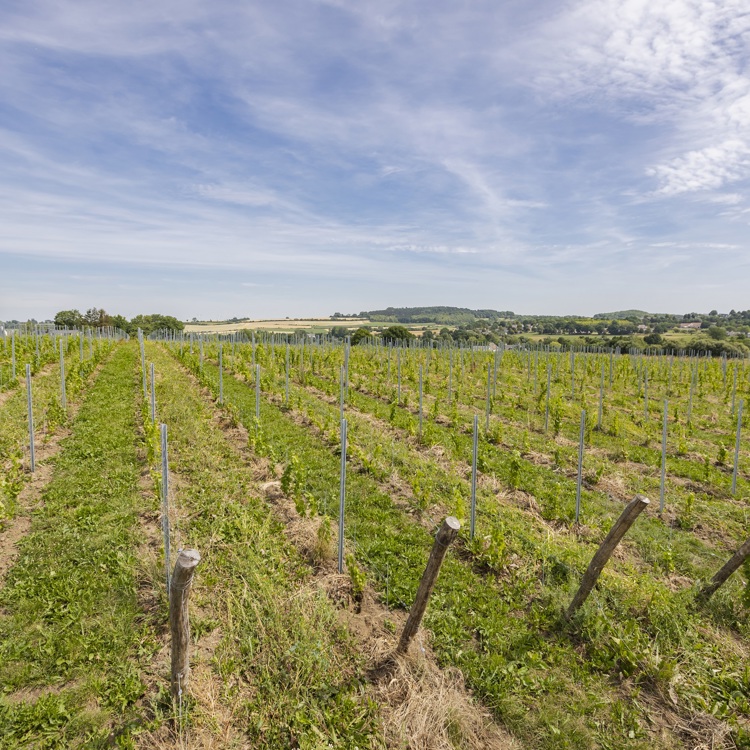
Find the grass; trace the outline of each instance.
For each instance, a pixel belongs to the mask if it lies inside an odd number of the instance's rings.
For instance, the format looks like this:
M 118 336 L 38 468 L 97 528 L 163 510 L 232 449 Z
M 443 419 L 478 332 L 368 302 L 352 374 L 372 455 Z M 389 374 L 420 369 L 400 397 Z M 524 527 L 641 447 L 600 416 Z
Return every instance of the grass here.
M 0 703 L 0 732 L 5 747 L 12 748 L 126 747 L 141 714 L 136 705 L 144 690 L 139 667 L 156 647 L 152 628 L 139 605 L 136 586 L 139 495 L 133 391 L 138 385 L 133 373 L 134 350 L 120 346 L 104 366 L 72 425 L 72 435 L 66 439 L 51 481 L 43 493 L 43 504 L 34 516 L 30 533 L 20 542 L 20 556 L 0 592 L 0 683 L 4 687 Z
M 735 632 L 747 638 L 746 618 L 732 597 L 739 580 L 704 612 L 693 608 L 690 591 L 674 593 L 665 580 L 676 563 L 665 558 L 670 549 L 659 550 L 656 520 L 651 530 L 653 563 L 645 568 L 630 554 L 605 572 L 601 594 L 592 598 L 571 631 L 560 618 L 560 611 L 572 594 L 577 579 L 594 550 L 565 535 L 554 533 L 520 510 L 488 503 L 482 525 L 488 533 L 487 543 L 478 549 L 466 544 L 467 561 L 448 560 L 428 619 L 440 657 L 461 667 L 470 683 L 518 734 L 533 747 L 619 747 L 625 739 L 630 746 L 680 747 L 681 738 L 665 726 L 671 714 L 679 714 L 684 721 L 706 720 L 706 734 L 725 724 L 734 726 L 734 743 L 748 743 L 742 727 L 748 713 L 745 649 L 737 646 Z M 363 442 L 364 427 L 354 418 L 358 472 L 349 476 L 348 536 L 356 542 L 357 557 L 393 606 L 410 601 L 429 543 L 429 534 L 408 515 L 394 507 L 382 481 L 378 481 L 378 450 L 387 465 L 393 440 L 381 431 L 378 442 Z M 292 388 L 292 405 L 309 427 L 303 426 L 282 411 L 264 403 L 259 431 L 253 434 L 254 393 L 225 376 L 224 387 L 230 410 L 250 427 L 256 449 L 288 464 L 294 459 L 304 468 L 310 511 L 333 514 L 338 476 L 335 437 L 337 406 L 318 402 L 302 389 Z M 432 471 L 422 470 L 415 450 L 410 475 L 421 474 L 429 481 Z M 216 388 L 216 367 L 204 364 L 204 381 Z M 395 460 L 391 465 L 408 481 L 409 467 L 405 459 L 399 469 Z M 264 393 L 274 387 L 273 377 L 266 377 Z M 679 706 L 663 698 L 672 691 Z M 441 506 L 450 505 L 450 496 L 443 495 Z M 446 478 L 456 487 L 460 475 Z
M 25 386 L 7 394 L 6 400 L 0 406 L 0 530 L 16 514 L 18 496 L 30 477 L 27 393 Z M 35 444 L 44 444 L 59 427 L 67 423 L 68 418 L 60 403 L 60 373 L 58 364 L 54 364 L 46 371 L 39 371 L 32 379 L 33 411 L 35 431 Z M 73 404 L 84 391 L 96 366 L 110 351 L 110 342 L 101 342 L 96 347 L 93 357 L 82 362 L 78 361 L 78 348 L 70 345 L 66 354 L 66 385 L 68 403 Z
M 284 538 L 281 525 L 259 492 L 251 467 L 236 448 L 230 444 L 198 390 L 177 364 L 159 349 L 147 347 L 159 374 L 156 391 L 159 417 L 170 426 L 170 466 L 177 482 L 175 532 L 182 545 L 197 547 L 203 558 L 195 578 L 194 597 L 201 636 L 197 642 L 216 640 L 215 650 L 205 656 L 195 687 L 196 702 L 187 710 L 188 736 L 219 735 L 229 727 L 259 748 L 374 748 L 382 746 L 377 706 L 365 686 L 364 662 L 327 599 L 311 580 L 312 569 Z M 217 725 L 204 696 L 212 683 L 225 712 L 224 726 Z
M 179 723 L 165 692 L 168 679 L 163 561 L 158 519 L 158 430 L 147 420 L 136 344 L 118 346 L 84 397 L 31 526 L 0 592 L 0 745 L 11 748 L 128 747 L 219 746 L 381 748 L 410 742 L 387 731 L 385 703 L 392 700 L 371 677 L 361 641 L 347 630 L 315 571 L 330 558 L 335 543 L 340 455 L 336 374 L 342 350 L 293 346 L 289 409 L 284 407 L 284 349 L 257 345 L 254 355 L 263 368 L 261 414 L 256 422 L 254 388 L 241 380 L 251 374 L 249 346 L 224 351 L 224 406 L 217 414 L 218 371 L 209 345 L 203 365 L 185 349 L 181 360 L 209 390 L 209 399 L 164 346 L 146 343 L 157 371 L 157 415 L 169 425 L 173 546 L 194 546 L 203 554 L 192 596 L 194 671 Z M 569 400 L 568 357 L 556 359 L 555 430 L 543 433 L 541 391 L 532 385 L 533 359 L 509 352 L 489 430 L 481 434 L 478 533 L 473 541 L 464 530 L 445 562 L 418 641 L 433 648 L 443 666 L 459 671 L 488 708 L 528 749 L 611 748 L 750 747 L 750 681 L 746 573 L 735 576 L 705 607 L 695 602 L 695 588 L 742 535 L 747 474 L 742 472 L 739 498 L 728 494 L 726 466 L 697 459 L 726 441 L 728 387 L 719 363 L 699 363 L 699 389 L 690 426 L 684 412 L 690 367 L 674 367 L 675 428 L 684 431 L 685 450 L 672 450 L 668 464 L 670 497 L 682 521 L 642 517 L 603 574 L 598 588 L 571 623 L 561 617 L 592 554 L 623 503 L 601 482 L 619 475 L 624 496 L 642 487 L 653 493 L 658 454 L 648 421 L 633 411 L 639 368 L 648 366 L 654 397 L 670 388 L 668 359 L 645 364 L 624 358 L 616 365 L 603 431 L 589 430 L 584 527 L 571 527 L 577 410 L 598 394 L 598 362 L 582 358 L 575 372 L 582 391 Z M 470 421 L 484 405 L 487 355 L 469 356 L 451 372 L 452 404 L 447 405 L 447 359 L 421 349 L 404 355 L 401 402 L 395 401 L 384 350 L 362 349 L 351 354 L 346 534 L 348 581 L 337 580 L 352 597 L 378 596 L 392 610 L 409 608 L 437 526 L 448 511 L 466 520 L 469 492 Z M 274 476 L 305 521 L 318 531 L 303 559 L 262 494 L 259 481 Z M 18 445 L 24 436 L 21 390 L 0 408 Z M 426 369 L 423 434 L 418 434 L 415 392 L 419 363 Z M 431 700 L 422 692 L 401 720 L 412 725 Z M 93 362 L 72 373 L 71 388 L 82 396 Z M 465 746 L 458 717 L 445 730 L 455 748 Z M 56 383 L 52 373 L 41 405 L 54 403 Z M 397 689 L 414 698 L 411 685 L 399 672 Z M 740 394 L 748 394 L 747 372 L 740 370 Z

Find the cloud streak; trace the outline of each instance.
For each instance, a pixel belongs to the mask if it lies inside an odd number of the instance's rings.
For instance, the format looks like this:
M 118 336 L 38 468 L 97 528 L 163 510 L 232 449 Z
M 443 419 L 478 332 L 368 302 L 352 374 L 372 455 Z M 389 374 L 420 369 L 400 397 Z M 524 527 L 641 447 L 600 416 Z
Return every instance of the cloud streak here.
M 670 270 L 681 282 L 673 304 L 693 303 L 691 285 L 708 253 L 714 254 L 717 278 L 742 262 L 748 219 L 750 87 L 747 77 L 750 19 L 739 1 L 670 0 L 656 5 L 634 0 L 511 4 L 379 0 L 264 3 L 111 2 L 105 14 L 96 3 L 34 0 L 0 8 L 0 145 L 0 253 L 19 280 L 38 259 L 97 265 L 95 276 L 107 278 L 106 266 L 131 269 L 178 268 L 208 279 L 207 270 L 251 274 L 244 283 L 288 289 L 289 298 L 314 306 L 322 289 L 370 305 L 411 303 L 407 286 L 433 289 L 433 302 L 509 307 L 526 303 L 530 292 L 542 304 L 562 306 L 579 283 L 631 304 L 617 276 L 632 269 Z M 0 318 L 11 313 L 10 287 L 1 288 Z M 594 306 L 597 294 L 590 291 L 574 298 Z M 528 290 L 507 282 L 527 278 Z

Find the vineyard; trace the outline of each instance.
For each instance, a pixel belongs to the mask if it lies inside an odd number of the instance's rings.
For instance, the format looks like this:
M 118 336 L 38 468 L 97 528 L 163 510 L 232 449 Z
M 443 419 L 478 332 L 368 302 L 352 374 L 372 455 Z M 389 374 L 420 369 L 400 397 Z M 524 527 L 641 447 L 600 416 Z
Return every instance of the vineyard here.
M 0 746 L 12 748 L 124 747 L 415 748 L 750 748 L 750 566 L 748 562 L 709 597 L 701 594 L 712 577 L 750 537 L 750 458 L 746 441 L 750 371 L 747 360 L 616 352 L 353 346 L 316 338 L 157 337 L 138 342 L 72 333 L 6 337 L 0 353 Z M 178 549 L 200 552 L 190 599 L 191 673 L 187 687 L 170 688 L 169 576 Z M 448 550 L 421 628 L 408 655 L 392 657 L 439 527 L 447 515 L 461 521 L 459 537 Z M 596 588 L 576 612 L 567 611 L 592 557 L 626 506 L 639 494 L 651 500 L 606 565 Z M 336 558 L 341 527 L 343 566 Z

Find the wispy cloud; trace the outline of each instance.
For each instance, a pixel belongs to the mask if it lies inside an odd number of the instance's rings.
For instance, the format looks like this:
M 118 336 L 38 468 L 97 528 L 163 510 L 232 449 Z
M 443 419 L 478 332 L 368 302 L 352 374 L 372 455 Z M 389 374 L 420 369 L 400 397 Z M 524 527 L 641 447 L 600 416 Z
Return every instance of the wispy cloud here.
M 647 170 L 647 174 L 656 177 L 662 185 L 656 193 L 668 196 L 686 192 L 718 189 L 729 183 L 733 183 L 741 180 L 750 173 L 750 144 L 738 139 L 733 139 L 722 143 L 694 151 Z M 716 198 L 712 196 L 709 200 L 716 202 Z
M 555 96 L 591 102 L 591 107 L 604 107 L 633 122 L 669 128 L 661 155 L 663 162 L 647 167 L 646 174 L 658 181 L 657 195 L 670 196 L 693 191 L 717 188 L 749 178 L 750 82 L 746 74 L 750 44 L 750 16 L 744 3 L 738 0 L 716 3 L 688 0 L 648 3 L 641 0 L 589 0 L 573 6 L 556 17 L 543 34 L 545 42 L 544 61 L 554 56 L 559 63 L 537 73 L 536 84 Z
M 108 290 L 106 263 L 148 275 L 157 267 L 180 268 L 218 289 L 217 274 L 244 273 L 258 295 L 283 277 L 294 304 L 351 299 L 353 305 L 407 304 L 423 295 L 432 301 L 507 307 L 533 297 L 551 308 L 565 300 L 632 304 L 619 278 L 630 266 L 681 279 L 674 300 L 688 299 L 706 253 L 714 253 L 717 276 L 742 262 L 748 215 L 745 210 L 750 169 L 750 85 L 747 78 L 750 18 L 739 0 L 715 4 L 692 0 L 586 0 L 559 5 L 543 0 L 514 4 L 378 0 L 263 3 L 111 2 L 106 13 L 92 1 L 29 0 L 0 8 L 0 220 L 0 253 L 15 260 L 5 268 L 19 280 L 37 259 L 88 265 Z M 12 285 L 0 288 L 0 318 L 21 298 Z M 213 294 L 194 314 L 210 317 Z M 98 282 L 79 278 L 70 281 L 73 289 Z M 504 282 L 521 275 L 527 287 Z

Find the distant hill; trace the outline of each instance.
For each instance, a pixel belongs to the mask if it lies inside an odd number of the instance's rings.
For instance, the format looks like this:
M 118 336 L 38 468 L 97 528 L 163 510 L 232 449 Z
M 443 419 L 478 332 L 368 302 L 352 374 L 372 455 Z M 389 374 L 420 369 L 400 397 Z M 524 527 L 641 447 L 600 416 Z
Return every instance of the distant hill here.
M 432 307 L 413 307 L 399 308 L 389 307 L 383 310 L 366 311 L 360 312 L 359 317 L 378 322 L 385 322 L 406 324 L 429 323 L 444 325 L 460 325 L 470 323 L 478 319 L 496 320 L 516 317 L 512 311 L 500 311 L 485 309 L 474 310 L 466 308 L 443 306 L 434 306 Z
M 641 319 L 651 315 L 652 314 L 641 310 L 626 310 L 621 311 L 602 313 L 597 313 L 592 317 L 596 319 L 603 319 L 612 320 L 610 319 L 621 320 L 627 318 L 635 317 Z

